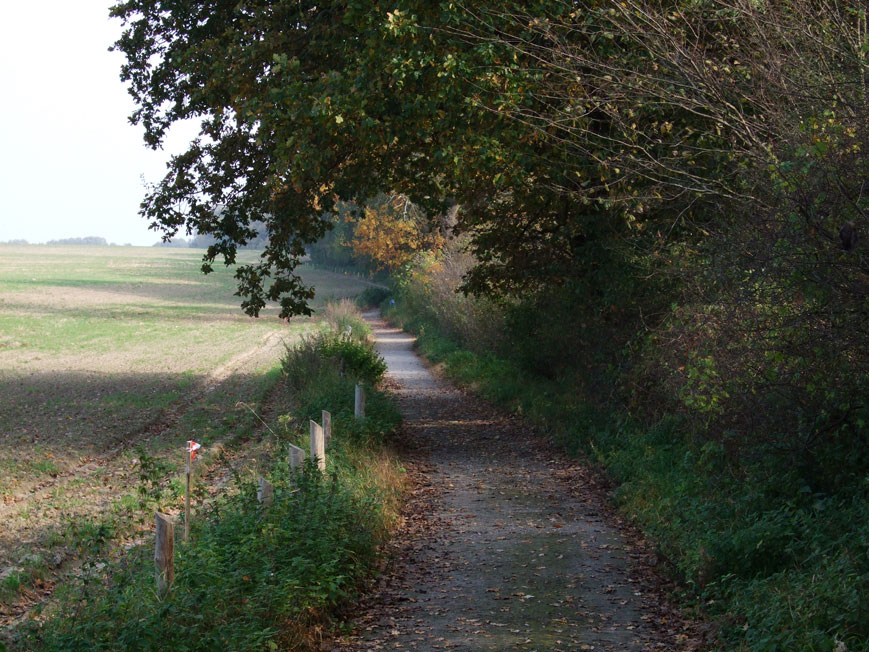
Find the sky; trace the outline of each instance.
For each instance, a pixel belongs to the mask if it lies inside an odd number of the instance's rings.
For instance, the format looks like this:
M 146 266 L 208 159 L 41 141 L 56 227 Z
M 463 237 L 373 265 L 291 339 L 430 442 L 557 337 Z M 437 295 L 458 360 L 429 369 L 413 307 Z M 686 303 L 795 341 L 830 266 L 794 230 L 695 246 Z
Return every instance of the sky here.
M 172 132 L 163 151 L 152 151 L 143 144 L 141 128 L 127 122 L 134 104 L 119 76 L 123 55 L 107 51 L 123 30 L 120 21 L 107 17 L 113 2 L 98 0 L 42 0 L 38 2 L 5 2 L 0 27 L 0 242 L 21 238 L 33 243 L 68 237 L 98 236 L 116 244 L 151 245 L 160 240 L 160 233 L 147 229 L 148 222 L 137 214 L 145 190 L 141 176 L 153 183 L 161 179 L 169 154 L 182 152 L 196 129 L 186 124 Z

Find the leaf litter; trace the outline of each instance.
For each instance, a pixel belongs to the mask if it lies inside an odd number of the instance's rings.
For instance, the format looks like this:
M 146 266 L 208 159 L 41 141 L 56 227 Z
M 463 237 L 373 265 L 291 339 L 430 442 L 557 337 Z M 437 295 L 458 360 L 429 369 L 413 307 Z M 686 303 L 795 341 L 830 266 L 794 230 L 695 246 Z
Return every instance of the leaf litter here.
M 399 445 L 406 460 L 410 488 L 399 535 L 389 544 L 388 564 L 357 605 L 353 633 L 324 645 L 329 650 L 503 650 L 692 651 L 704 648 L 710 627 L 689 619 L 674 606 L 668 595 L 669 584 L 643 536 L 609 506 L 607 483 L 579 460 L 567 458 L 516 418 L 505 415 L 478 398 L 460 391 L 426 367 L 413 350 L 413 339 L 369 313 L 381 353 L 389 366 L 388 377 L 405 418 Z

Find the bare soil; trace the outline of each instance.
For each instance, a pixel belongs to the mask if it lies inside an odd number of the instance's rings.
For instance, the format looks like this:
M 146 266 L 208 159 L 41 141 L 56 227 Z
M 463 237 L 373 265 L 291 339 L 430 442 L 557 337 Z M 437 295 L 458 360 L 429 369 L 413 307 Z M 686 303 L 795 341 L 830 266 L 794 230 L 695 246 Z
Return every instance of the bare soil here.
M 361 605 L 355 633 L 335 645 L 340 650 L 614 650 L 696 650 L 702 648 L 702 627 L 684 618 L 669 602 L 653 553 L 635 530 L 621 520 L 608 504 L 607 490 L 589 467 L 560 453 L 521 422 L 459 390 L 427 368 L 413 350 L 413 338 L 370 315 L 378 346 L 389 367 L 388 375 L 405 418 L 402 434 L 413 488 L 401 532 L 393 544 L 391 566 Z

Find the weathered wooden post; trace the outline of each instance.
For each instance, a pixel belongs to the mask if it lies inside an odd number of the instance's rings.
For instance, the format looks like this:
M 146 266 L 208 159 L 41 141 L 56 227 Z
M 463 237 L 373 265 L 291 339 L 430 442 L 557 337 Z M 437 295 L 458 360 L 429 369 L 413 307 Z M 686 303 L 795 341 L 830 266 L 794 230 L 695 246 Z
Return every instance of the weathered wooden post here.
M 289 446 L 289 462 L 291 471 L 295 471 L 303 466 L 305 458 L 305 451 L 301 448 L 291 444 Z
M 155 562 L 155 569 L 157 593 L 160 598 L 164 597 L 171 587 L 174 581 L 174 522 L 172 518 L 156 511 Z
M 354 414 L 356 419 L 361 419 L 365 417 L 365 395 L 364 388 L 358 383 L 355 388 L 355 405 Z
M 330 411 L 322 410 L 322 424 L 324 435 L 325 447 L 328 448 L 330 444 L 332 435 L 332 425 L 331 416 Z
M 258 486 L 257 497 L 258 501 L 263 508 L 267 508 L 273 503 L 274 487 L 266 478 L 260 476 Z
M 325 444 L 323 428 L 313 420 L 310 420 L 310 446 L 311 456 L 316 458 L 318 467 L 321 471 L 325 471 Z
M 195 456 L 195 451 L 201 447 L 200 444 L 188 439 L 186 450 L 186 480 L 185 503 L 184 538 L 185 542 L 189 539 L 190 525 L 190 499 L 191 479 L 192 461 Z

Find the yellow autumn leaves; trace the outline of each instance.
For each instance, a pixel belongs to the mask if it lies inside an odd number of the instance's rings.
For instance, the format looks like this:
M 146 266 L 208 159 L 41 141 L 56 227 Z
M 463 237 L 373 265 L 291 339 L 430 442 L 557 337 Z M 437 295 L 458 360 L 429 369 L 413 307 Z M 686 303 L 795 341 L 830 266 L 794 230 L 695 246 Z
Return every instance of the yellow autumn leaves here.
M 379 269 L 396 270 L 410 262 L 419 251 L 437 248 L 442 245 L 443 236 L 439 233 L 428 229 L 420 211 L 403 195 L 392 193 L 368 202 L 356 225 L 354 237 L 350 243 L 355 253 L 369 257 Z

